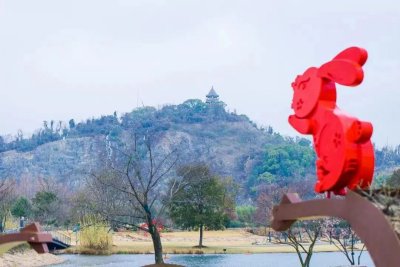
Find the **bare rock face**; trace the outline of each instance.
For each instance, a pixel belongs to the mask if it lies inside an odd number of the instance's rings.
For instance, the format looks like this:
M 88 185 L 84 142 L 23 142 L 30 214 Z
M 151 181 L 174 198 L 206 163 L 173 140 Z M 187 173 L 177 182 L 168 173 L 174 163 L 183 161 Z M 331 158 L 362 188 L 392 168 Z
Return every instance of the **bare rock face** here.
M 34 180 L 38 178 L 51 178 L 57 181 L 72 185 L 78 182 L 82 177 L 85 171 L 89 171 L 98 165 L 98 157 L 104 149 L 103 141 L 104 137 L 100 136 L 95 138 L 87 137 L 66 139 L 53 142 L 47 143 L 38 147 L 32 151 L 24 152 L 18 152 L 14 150 L 4 152 L 0 154 L 0 171 L 1 177 L 11 177 L 17 180 L 24 178 L 28 178 Z
M 265 146 L 269 141 L 272 135 L 266 133 L 247 120 L 233 122 L 221 121 L 203 123 L 179 124 L 174 125 L 160 132 L 154 146 L 161 152 L 167 152 L 176 147 L 180 156 L 181 164 L 197 162 L 205 162 L 217 173 L 222 176 L 229 176 L 241 184 L 245 184 L 255 164 L 261 160 Z M 31 151 L 21 152 L 13 150 L 0 153 L 0 177 L 11 177 L 17 180 L 32 181 L 42 178 L 50 178 L 71 188 L 76 188 L 91 172 L 101 169 L 106 159 L 115 156 L 112 148 L 116 141 L 110 141 L 107 135 L 97 135 L 90 137 L 71 137 L 41 145 Z M 121 131 L 118 142 L 128 144 L 132 141 L 131 129 Z

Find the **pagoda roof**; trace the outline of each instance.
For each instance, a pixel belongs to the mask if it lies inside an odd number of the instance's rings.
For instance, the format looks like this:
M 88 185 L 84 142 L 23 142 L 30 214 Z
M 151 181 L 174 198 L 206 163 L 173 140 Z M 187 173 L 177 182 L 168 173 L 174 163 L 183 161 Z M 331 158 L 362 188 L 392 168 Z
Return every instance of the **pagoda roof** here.
M 208 98 L 215 98 L 220 96 L 216 93 L 216 92 L 213 87 L 212 87 L 208 94 L 205 96 Z

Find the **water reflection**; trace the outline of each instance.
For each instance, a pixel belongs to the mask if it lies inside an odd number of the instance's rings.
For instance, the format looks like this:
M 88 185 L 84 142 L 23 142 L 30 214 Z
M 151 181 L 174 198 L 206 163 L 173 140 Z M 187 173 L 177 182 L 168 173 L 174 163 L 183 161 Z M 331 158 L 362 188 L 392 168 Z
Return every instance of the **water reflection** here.
M 202 266 L 224 266 L 224 262 L 228 259 L 227 255 L 223 255 L 219 254 L 220 255 L 181 255 L 178 257 L 172 257 L 170 261 L 169 262 L 183 265 L 188 266 L 195 266 L 193 267 Z
M 166 263 L 173 263 L 193 267 L 245 267 L 249 266 L 256 267 L 288 267 L 299 266 L 297 254 L 289 253 L 268 253 L 264 254 L 222 254 L 200 255 L 170 255 Z M 148 264 L 154 263 L 154 255 L 122 255 L 100 256 L 68 255 L 60 256 L 66 259 L 65 263 L 58 265 L 53 265 L 58 267 L 87 266 L 119 267 L 134 266 L 142 266 Z M 333 252 L 329 253 L 314 253 L 311 263 L 311 267 L 332 267 L 349 265 L 344 255 L 338 252 Z M 361 261 L 363 266 L 373 267 L 374 266 L 368 253 L 363 253 Z

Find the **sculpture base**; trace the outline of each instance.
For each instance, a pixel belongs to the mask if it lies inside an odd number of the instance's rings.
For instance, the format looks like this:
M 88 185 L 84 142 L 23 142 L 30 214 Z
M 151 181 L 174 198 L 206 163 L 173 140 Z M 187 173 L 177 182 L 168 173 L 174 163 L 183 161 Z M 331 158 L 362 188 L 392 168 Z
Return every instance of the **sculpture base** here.
M 361 196 L 350 190 L 344 199 L 322 199 L 306 201 L 302 201 L 296 193 L 289 193 L 283 196 L 281 203 L 273 208 L 273 213 L 272 228 L 277 231 L 286 231 L 297 220 L 312 217 L 336 217 L 346 220 L 366 246 L 374 263 L 378 267 L 398 267 L 400 262 L 400 241 L 396 233 L 382 211 L 366 198 Z

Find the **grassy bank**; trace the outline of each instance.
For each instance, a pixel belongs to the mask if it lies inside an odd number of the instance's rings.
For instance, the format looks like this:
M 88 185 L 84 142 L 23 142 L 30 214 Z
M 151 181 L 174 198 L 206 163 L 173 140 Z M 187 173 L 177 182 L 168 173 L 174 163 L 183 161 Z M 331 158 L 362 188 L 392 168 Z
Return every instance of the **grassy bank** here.
M 260 236 L 254 235 L 243 230 L 226 230 L 224 231 L 206 231 L 204 235 L 204 243 L 206 247 L 201 249 L 193 247 L 198 244 L 198 232 L 178 232 L 162 233 L 163 253 L 168 254 L 237 254 L 270 253 L 286 253 L 295 252 L 293 248 L 288 245 L 267 242 L 266 236 Z M 95 255 L 104 254 L 152 254 L 154 250 L 152 245 L 151 238 L 147 235 L 143 233 L 131 232 L 119 232 L 113 234 L 113 245 L 111 249 L 103 252 L 79 248 L 79 244 L 64 251 L 64 253 L 74 253 Z M 319 252 L 326 252 L 339 251 L 335 246 L 326 242 L 315 245 L 314 251 Z

